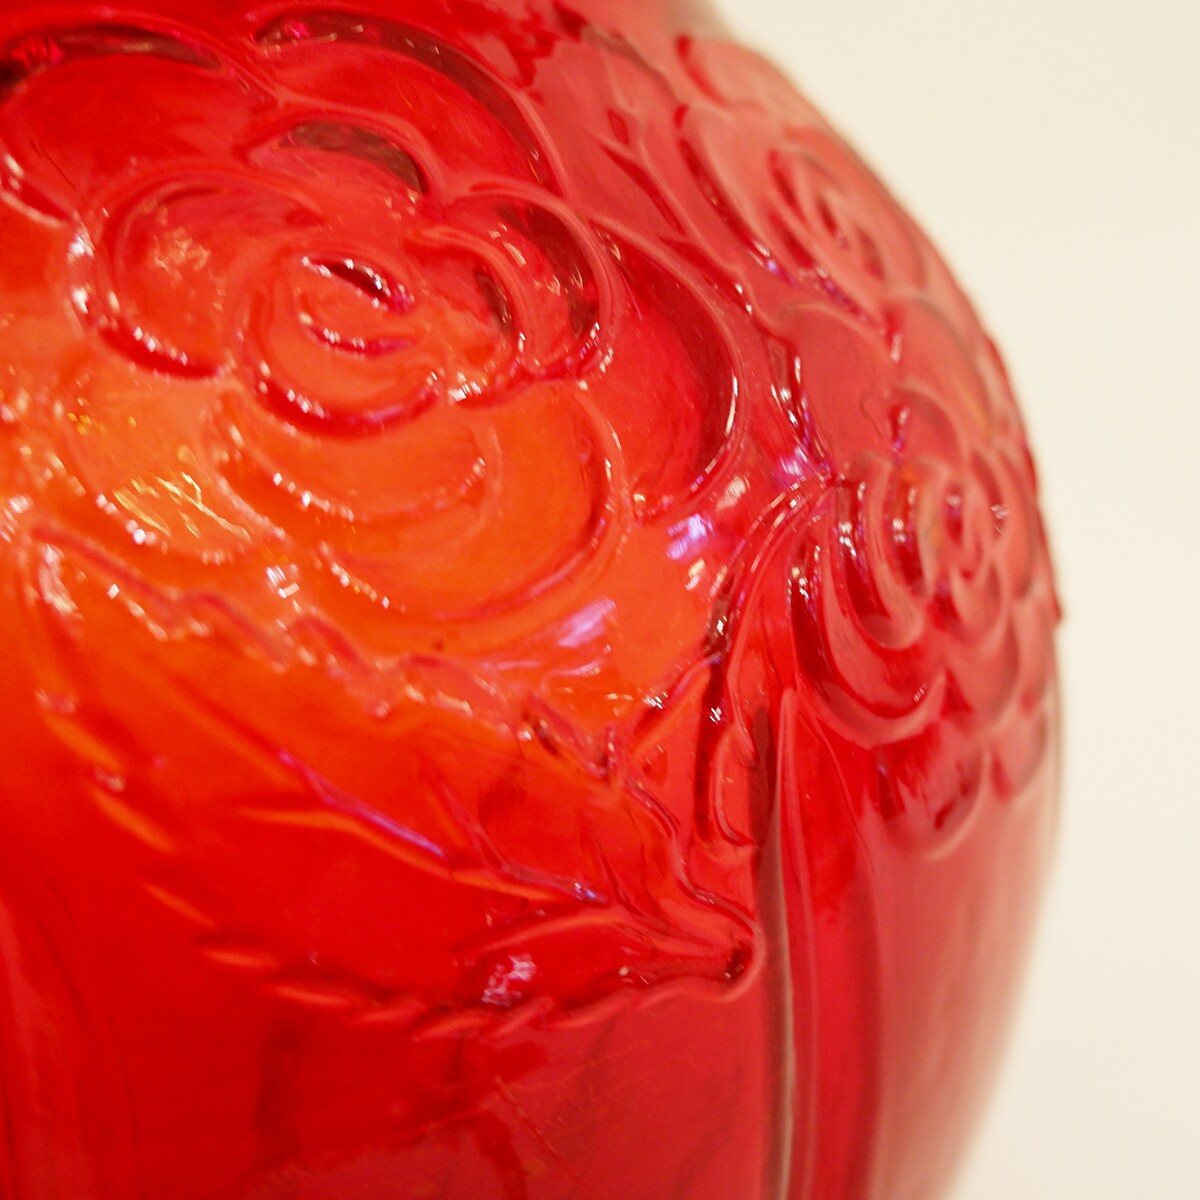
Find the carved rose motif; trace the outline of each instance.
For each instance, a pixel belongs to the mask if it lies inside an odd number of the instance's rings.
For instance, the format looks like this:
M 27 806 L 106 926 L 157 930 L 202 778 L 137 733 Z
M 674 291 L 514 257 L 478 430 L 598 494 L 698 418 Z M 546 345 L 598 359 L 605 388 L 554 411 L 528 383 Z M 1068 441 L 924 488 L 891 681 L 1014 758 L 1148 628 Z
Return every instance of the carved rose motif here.
M 485 539 L 501 545 L 515 536 L 506 519 L 531 527 L 530 508 L 500 482 L 504 457 L 521 458 L 503 418 L 470 420 L 467 410 L 522 399 L 535 409 L 548 382 L 584 372 L 601 351 L 602 314 L 619 282 L 610 252 L 535 177 L 537 150 L 513 110 L 484 116 L 496 135 L 482 148 L 455 141 L 450 121 L 430 146 L 427 133 L 400 116 L 382 124 L 330 96 L 267 90 L 271 73 L 283 83 L 303 38 L 284 21 L 257 32 L 256 72 L 178 36 L 114 27 L 26 38 L 8 48 L 2 132 L 9 192 L 25 208 L 73 233 L 61 285 L 77 323 L 120 355 L 91 354 L 69 420 L 99 436 L 65 439 L 70 471 L 142 542 L 211 562 L 243 557 L 265 539 L 297 557 L 299 544 L 315 543 L 328 571 L 387 601 L 416 546 L 411 527 L 439 521 L 458 555 L 441 567 L 425 553 L 420 580 L 405 579 L 411 604 L 443 615 L 497 600 L 497 595 L 453 594 L 467 546 L 486 563 Z M 540 433 L 589 466 L 563 490 L 572 515 L 554 531 L 560 542 L 530 545 L 509 571 L 474 571 L 524 595 L 590 550 L 607 502 L 595 433 L 578 411 L 548 415 Z M 480 73 L 429 41 L 406 44 L 396 34 L 394 80 L 434 114 L 457 102 L 490 112 Z M 182 505 L 172 477 L 176 448 L 185 446 L 195 505 Z M 121 422 L 156 430 L 126 447 L 102 432 Z M 83 72 L 93 77 L 93 108 L 83 114 L 69 99 Z M 53 309 L 60 339 L 75 340 L 68 313 Z M 113 132 L 101 146 L 91 134 L 100 113 Z M 10 362 L 37 350 L 9 342 Z M 419 418 L 427 422 L 419 445 L 407 432 Z M 160 81 L 175 88 L 163 102 L 154 88 Z
M 834 381 L 857 397 L 835 420 L 809 425 L 803 439 L 834 479 L 830 493 L 796 537 L 790 599 L 799 665 L 837 735 L 870 750 L 876 760 L 875 802 L 910 845 L 941 849 L 962 826 L 985 791 L 1008 798 L 1025 787 L 1033 761 L 1012 751 L 1029 743 L 1027 723 L 1041 723 L 1052 662 L 1046 636 L 1054 599 L 1035 588 L 1040 534 L 1028 465 L 1011 433 L 1012 406 L 993 394 L 938 311 L 919 301 L 895 301 L 886 309 L 899 349 L 890 356 L 879 338 L 852 318 L 813 308 L 792 314 L 798 370 L 783 390 L 800 426 L 805 425 Z M 960 409 L 952 415 L 945 396 L 953 396 Z M 1032 740 L 1044 745 L 1045 727 Z
M 1045 546 L 1033 499 L 1036 488 L 1013 398 L 996 356 L 943 264 L 875 177 L 778 75 L 750 55 L 699 40 L 684 46 L 684 63 L 705 97 L 682 122 L 681 152 L 706 208 L 742 249 L 744 295 L 768 348 L 774 395 L 794 430 L 803 462 L 826 489 L 822 499 L 785 524 L 796 664 L 801 682 L 847 755 L 864 752 L 871 764 L 871 797 L 894 834 L 908 847 L 943 854 L 984 796 L 1020 794 L 1049 739 L 1045 711 L 1053 659 L 1046 632 L 1056 619 L 1054 595 L 1044 588 Z

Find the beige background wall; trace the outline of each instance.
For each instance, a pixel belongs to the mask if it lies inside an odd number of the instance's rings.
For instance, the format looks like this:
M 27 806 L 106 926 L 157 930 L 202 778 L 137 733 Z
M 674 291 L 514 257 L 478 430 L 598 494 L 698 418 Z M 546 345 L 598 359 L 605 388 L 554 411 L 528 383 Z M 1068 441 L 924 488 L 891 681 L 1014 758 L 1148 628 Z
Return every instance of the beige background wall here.
M 929 230 L 958 272 L 1004 350 L 1021 395 L 1037 452 L 1068 618 L 1061 641 L 1068 699 L 1066 812 L 1057 870 L 1015 1039 L 999 1090 L 954 1200 L 1191 1200 L 1200 1197 L 1200 585 L 1200 5 L 1194 1 L 1008 0 L 1004 5 L 933 0 L 713 0 L 737 30 L 781 63 L 847 134 Z

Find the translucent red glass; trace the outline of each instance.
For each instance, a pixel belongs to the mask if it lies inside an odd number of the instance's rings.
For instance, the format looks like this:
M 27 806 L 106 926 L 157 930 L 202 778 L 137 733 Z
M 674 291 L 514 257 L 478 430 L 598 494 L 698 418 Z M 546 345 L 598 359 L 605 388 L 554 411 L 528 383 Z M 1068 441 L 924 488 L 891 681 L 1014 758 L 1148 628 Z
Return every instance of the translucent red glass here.
M 0 5 L 0 1197 L 9 1200 L 926 1200 L 943 1191 L 977 1111 L 1009 1013 L 1053 830 L 1056 763 L 1055 602 L 1025 438 L 1002 366 L 966 300 L 922 235 L 825 121 L 768 65 L 728 41 L 711 16 L 676 3 L 476 0 L 247 5 L 217 0 Z

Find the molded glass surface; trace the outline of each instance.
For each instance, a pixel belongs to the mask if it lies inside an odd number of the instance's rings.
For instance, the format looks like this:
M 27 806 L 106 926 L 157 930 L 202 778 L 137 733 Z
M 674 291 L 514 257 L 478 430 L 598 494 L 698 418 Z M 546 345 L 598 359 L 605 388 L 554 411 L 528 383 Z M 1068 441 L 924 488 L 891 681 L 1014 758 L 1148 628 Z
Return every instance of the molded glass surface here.
M 1053 588 L 1023 429 L 1000 360 L 945 266 L 876 179 L 792 86 L 701 14 L 677 4 L 419 0 L 308 5 L 149 0 L 145 4 L 0 4 L 0 1050 L 0 1196 L 7 1200 L 927 1200 L 944 1189 L 983 1095 L 1006 1023 L 1053 830 L 1057 743 Z

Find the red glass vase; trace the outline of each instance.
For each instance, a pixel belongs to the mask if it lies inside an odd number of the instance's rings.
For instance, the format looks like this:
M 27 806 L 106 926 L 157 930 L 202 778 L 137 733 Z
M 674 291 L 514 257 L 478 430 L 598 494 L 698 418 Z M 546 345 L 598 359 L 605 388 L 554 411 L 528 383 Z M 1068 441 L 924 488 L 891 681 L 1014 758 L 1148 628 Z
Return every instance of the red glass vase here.
M 945 1189 L 986 1087 L 1012 1003 L 1053 832 L 1057 744 L 1053 590 L 1025 437 L 1001 362 L 960 290 L 921 233 L 816 111 L 700 8 L 664 0 L 330 0 L 323 4 L 147 0 L 0 5 L 0 1137 L 2 1200 L 927 1200 Z

